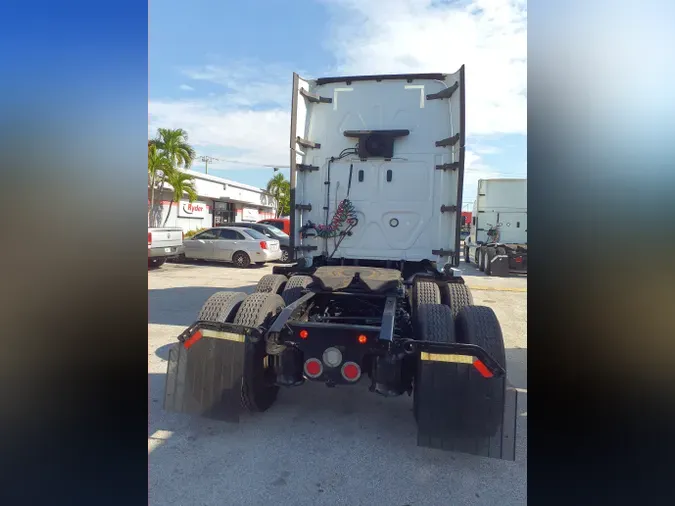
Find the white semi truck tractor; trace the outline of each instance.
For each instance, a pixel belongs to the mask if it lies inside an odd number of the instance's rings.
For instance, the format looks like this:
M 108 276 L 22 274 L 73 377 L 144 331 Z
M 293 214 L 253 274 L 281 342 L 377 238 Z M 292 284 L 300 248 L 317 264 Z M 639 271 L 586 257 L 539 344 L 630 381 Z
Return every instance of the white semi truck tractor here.
M 499 322 L 492 308 L 473 304 L 472 293 L 459 272 L 461 211 L 464 168 L 465 81 L 463 67 L 453 73 L 343 76 L 313 79 L 293 78 L 290 136 L 290 266 L 277 266 L 259 280 L 254 293 L 222 291 L 206 300 L 194 323 L 181 333 L 168 361 L 164 409 L 238 422 L 240 413 L 262 413 L 272 408 L 281 389 L 300 388 L 307 383 L 324 383 L 327 387 L 348 389 L 365 382 L 372 393 L 383 397 L 412 396 L 411 407 L 417 426 L 417 444 L 422 447 L 470 453 L 492 458 L 514 460 L 517 392 L 507 384 L 505 347 Z
M 527 179 L 479 179 L 477 195 L 473 208 L 470 234 L 464 241 L 464 258 L 467 263 L 474 263 L 488 275 L 499 276 L 506 276 L 510 274 L 527 274 Z

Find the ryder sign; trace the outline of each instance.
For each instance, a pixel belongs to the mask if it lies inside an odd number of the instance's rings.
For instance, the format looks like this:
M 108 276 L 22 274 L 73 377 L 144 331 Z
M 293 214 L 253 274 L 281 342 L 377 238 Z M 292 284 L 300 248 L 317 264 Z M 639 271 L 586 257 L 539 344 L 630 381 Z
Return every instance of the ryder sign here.
M 178 216 L 184 218 L 197 218 L 201 219 L 208 216 L 208 212 L 207 207 L 205 204 L 197 202 L 191 203 L 188 201 L 180 201 L 178 204 Z

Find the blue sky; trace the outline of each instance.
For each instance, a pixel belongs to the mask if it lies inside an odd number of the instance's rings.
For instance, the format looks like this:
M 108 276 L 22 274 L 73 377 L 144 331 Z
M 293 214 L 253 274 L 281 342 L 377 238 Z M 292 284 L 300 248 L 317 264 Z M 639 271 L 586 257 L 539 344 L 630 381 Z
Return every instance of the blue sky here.
M 481 177 L 526 177 L 526 8 L 523 0 L 434 1 L 428 0 L 251 0 L 247 2 L 196 0 L 188 3 L 171 0 L 155 0 L 149 3 L 149 135 L 153 135 L 157 127 L 185 128 L 198 153 L 222 160 L 209 165 L 209 173 L 263 187 L 273 171 L 261 165 L 288 165 L 288 139 L 291 77 L 294 70 L 307 77 L 343 74 L 418 72 L 454 72 L 464 63 L 467 70 L 467 143 L 465 201 L 474 200 L 476 181 Z M 201 161 L 192 168 L 204 171 Z

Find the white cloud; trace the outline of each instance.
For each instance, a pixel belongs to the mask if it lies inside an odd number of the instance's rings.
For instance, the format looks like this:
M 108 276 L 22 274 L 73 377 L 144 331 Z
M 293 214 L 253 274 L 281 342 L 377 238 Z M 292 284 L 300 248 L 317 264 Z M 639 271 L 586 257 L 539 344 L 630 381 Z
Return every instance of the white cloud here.
M 329 46 L 339 58 L 338 70 L 344 74 L 363 74 L 425 72 L 455 72 L 462 64 L 466 64 L 467 135 L 506 134 L 526 134 L 527 24 L 526 3 L 521 0 L 480 0 L 450 4 L 444 4 L 427 0 L 387 0 L 385 10 L 381 2 L 358 0 L 324 0 L 332 7 L 334 27 Z
M 194 91 L 194 88 L 186 84 L 182 84 L 178 87 L 182 90 L 187 91 Z
M 226 90 L 220 97 L 221 104 L 226 104 L 233 107 L 250 107 L 262 104 L 274 107 L 278 106 L 290 108 L 292 77 L 293 69 L 285 67 L 279 64 L 263 64 L 259 62 L 245 61 L 247 62 L 238 62 L 227 66 L 209 65 L 183 69 L 182 73 L 191 79 L 205 81 L 222 86 Z
M 246 162 L 265 164 L 279 164 L 288 165 L 290 160 L 289 139 L 290 111 L 284 110 L 252 111 L 222 109 L 209 100 L 176 102 L 168 101 L 150 101 L 149 106 L 149 135 L 154 135 L 158 126 L 169 128 L 183 128 L 188 132 L 190 141 L 198 152 L 205 146 L 220 148 L 235 148 L 246 153 L 242 156 L 236 158 Z M 217 153 L 210 152 L 209 155 L 216 157 Z
M 494 146 L 482 144 L 480 141 L 475 141 L 473 142 L 469 141 L 472 146 L 472 151 L 479 155 L 487 155 L 498 154 L 502 152 L 501 149 Z
M 476 198 L 478 182 L 480 179 L 503 178 L 515 178 L 526 177 L 522 173 L 516 174 L 500 171 L 491 167 L 484 162 L 479 153 L 474 150 L 467 149 L 465 152 L 465 171 L 463 185 L 463 202 L 473 202 Z M 523 171 L 527 170 L 524 166 Z
M 366 74 L 420 72 L 455 72 L 462 64 L 466 65 L 467 128 L 466 177 L 467 190 L 481 177 L 503 177 L 502 173 L 486 165 L 481 156 L 498 152 L 492 136 L 504 134 L 526 134 L 526 3 L 522 0 L 485 0 L 444 2 L 428 0 L 390 0 L 386 2 L 370 0 L 322 0 L 332 14 L 326 45 L 338 61 L 331 74 Z M 292 72 L 296 71 L 306 77 L 321 77 L 284 64 L 264 64 L 253 61 L 240 61 L 229 65 L 210 65 L 180 69 L 183 76 L 195 81 L 203 81 L 221 86 L 223 91 L 190 101 L 152 100 L 149 104 L 151 136 L 159 126 L 185 128 L 196 148 L 207 147 L 209 156 L 218 156 L 217 150 L 237 149 L 245 154 L 233 158 L 251 163 L 288 165 L 289 155 L 290 96 Z

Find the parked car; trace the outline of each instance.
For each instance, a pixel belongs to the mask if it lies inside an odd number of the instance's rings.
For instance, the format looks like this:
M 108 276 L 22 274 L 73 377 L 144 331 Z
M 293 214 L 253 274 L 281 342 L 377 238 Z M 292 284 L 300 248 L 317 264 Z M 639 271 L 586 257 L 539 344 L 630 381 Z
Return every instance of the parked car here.
M 183 245 L 184 235 L 182 228 L 171 227 L 169 228 L 148 228 L 148 267 L 158 267 L 164 264 L 167 259 L 179 256 L 183 253 Z
M 290 218 L 275 218 L 273 219 L 267 219 L 258 221 L 258 223 L 263 224 L 269 225 L 283 231 L 285 234 L 290 235 Z
M 213 227 L 199 233 L 183 242 L 185 259 L 191 259 L 230 262 L 241 268 L 248 267 L 251 263 L 262 264 L 267 262 L 276 261 L 281 258 L 281 250 L 278 240 L 270 238 L 255 230 L 248 228 L 238 228 L 237 227 Z
M 228 224 L 228 226 L 246 228 L 256 230 L 271 239 L 275 239 L 279 241 L 282 254 L 280 260 L 283 263 L 288 263 L 290 258 L 289 251 L 289 245 L 290 237 L 283 231 L 273 226 L 260 223 L 239 222 L 237 223 Z

